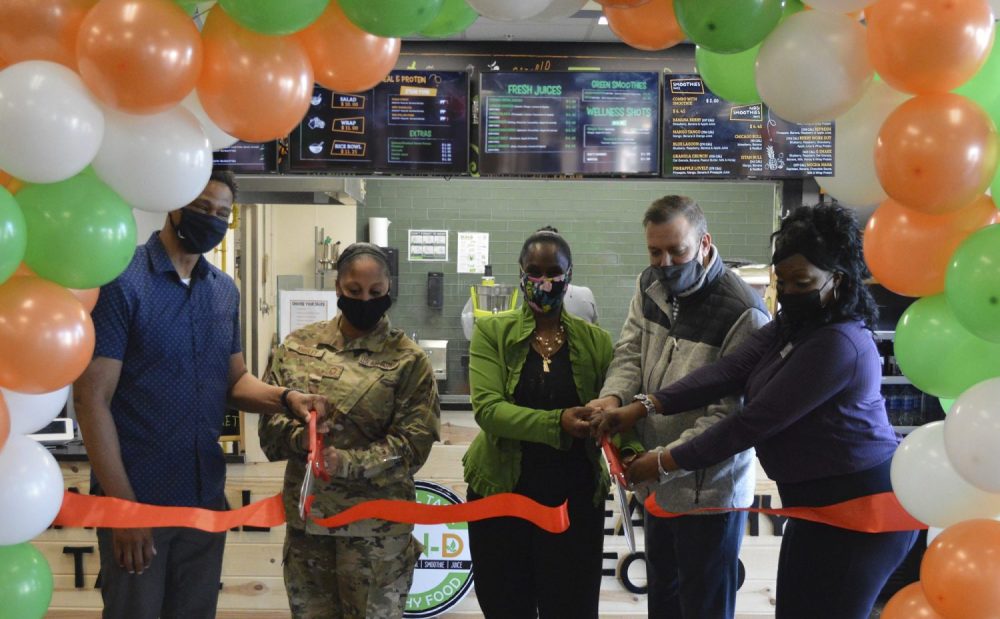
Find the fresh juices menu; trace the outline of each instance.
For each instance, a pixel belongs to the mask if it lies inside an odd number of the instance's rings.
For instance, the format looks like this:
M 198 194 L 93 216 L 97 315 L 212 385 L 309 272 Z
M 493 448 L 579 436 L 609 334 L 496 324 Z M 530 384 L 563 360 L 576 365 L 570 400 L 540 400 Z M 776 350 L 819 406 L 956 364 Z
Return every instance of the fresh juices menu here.
M 466 173 L 468 168 L 468 74 L 464 72 L 393 71 L 374 89 L 361 93 L 337 93 L 316 86 L 309 110 L 289 140 L 289 171 L 391 172 L 446 175 Z
M 659 75 L 655 73 L 598 73 L 594 72 L 508 73 L 482 73 L 480 90 L 481 112 L 479 139 L 479 170 L 484 175 L 656 175 L 659 170 Z
M 796 124 L 778 118 L 763 104 L 740 105 L 725 101 L 708 90 L 699 76 L 669 74 L 664 77 L 665 104 L 664 143 L 664 177 L 738 178 L 779 178 L 817 176 L 830 176 L 834 174 L 834 126 L 832 122 Z

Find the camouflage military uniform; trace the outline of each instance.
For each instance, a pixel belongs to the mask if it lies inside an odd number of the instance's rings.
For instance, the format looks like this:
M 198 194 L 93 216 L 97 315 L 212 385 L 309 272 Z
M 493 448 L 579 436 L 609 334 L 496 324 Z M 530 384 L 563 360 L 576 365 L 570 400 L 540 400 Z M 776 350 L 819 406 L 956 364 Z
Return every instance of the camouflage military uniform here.
M 342 336 L 339 317 L 294 331 L 273 353 L 266 378 L 269 383 L 325 395 L 330 401 L 331 429 L 325 443 L 338 449 L 339 465 L 328 484 L 317 479 L 312 515 L 320 519 L 370 499 L 415 500 L 413 476 L 426 460 L 433 442 L 439 439 L 439 399 L 430 364 L 424 352 L 398 329 L 391 329 L 387 318 L 382 320 L 372 333 L 349 342 Z M 262 447 L 270 460 L 288 459 L 283 490 L 288 526 L 284 554 L 286 587 L 293 616 L 300 618 L 401 618 L 420 547 L 411 535 L 413 526 L 371 519 L 332 529 L 301 521 L 298 512 L 299 489 L 305 472 L 304 425 L 282 416 L 262 417 L 259 428 Z

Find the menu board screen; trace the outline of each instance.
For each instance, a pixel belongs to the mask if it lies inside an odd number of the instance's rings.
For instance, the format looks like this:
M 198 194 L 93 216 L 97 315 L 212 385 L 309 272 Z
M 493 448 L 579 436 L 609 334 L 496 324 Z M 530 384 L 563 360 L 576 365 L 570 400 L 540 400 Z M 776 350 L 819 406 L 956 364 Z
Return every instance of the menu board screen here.
M 468 168 L 468 74 L 464 72 L 428 71 L 393 71 L 375 89 L 355 94 L 332 92 L 316 85 L 310 108 L 300 125 L 289 137 L 289 170 L 294 171 L 388 172 L 449 175 L 465 173 Z
M 660 111 L 658 74 L 633 72 L 613 73 L 582 72 L 506 73 L 482 73 L 480 94 L 481 106 L 479 165 L 481 173 L 487 175 L 656 175 L 659 167 L 658 140 Z
M 664 175 L 670 177 L 735 178 L 780 178 L 818 176 L 834 175 L 834 122 L 796 124 L 778 118 L 763 104 L 740 105 L 725 101 L 707 89 L 699 75 L 667 75 L 664 79 L 665 100 L 664 147 Z
M 239 141 L 231 146 L 214 152 L 213 157 L 214 166 L 218 168 L 227 169 L 239 174 L 257 174 L 275 172 L 277 168 L 277 143 L 273 141 L 261 143 L 251 143 Z

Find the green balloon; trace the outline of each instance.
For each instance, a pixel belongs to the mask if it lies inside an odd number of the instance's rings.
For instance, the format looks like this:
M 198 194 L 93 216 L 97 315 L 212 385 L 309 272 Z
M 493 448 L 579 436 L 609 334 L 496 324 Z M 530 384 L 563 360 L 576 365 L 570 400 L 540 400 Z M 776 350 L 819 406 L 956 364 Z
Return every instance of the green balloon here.
M 293 33 L 305 28 L 314 22 L 325 10 L 331 0 L 218 0 L 227 14 L 244 27 L 262 34 L 279 36 Z
M 795 13 L 805 10 L 805 6 L 801 0 L 784 0 L 782 10 L 782 20 Z
M 42 554 L 30 542 L 0 547 L 0 619 L 40 619 L 44 617 L 51 601 L 53 589 L 53 579 L 50 567 Z
M 27 224 L 28 240 L 24 261 L 39 276 L 69 288 L 86 289 L 98 287 L 113 280 L 127 267 L 135 250 L 136 240 L 136 226 L 131 207 L 88 169 L 78 175 L 57 183 L 26 186 L 16 196 Z
M 757 91 L 755 79 L 755 63 L 760 44 L 744 51 L 732 54 L 719 54 L 697 46 L 695 55 L 697 69 L 708 89 L 725 100 L 735 103 L 748 104 L 761 102 L 761 98 Z
M 986 111 L 996 124 L 1000 125 L 1000 46 L 994 45 L 987 60 L 977 73 L 967 82 L 953 91 L 974 101 Z
M 939 398 L 939 402 L 944 412 L 947 414 L 955 403 L 956 399 L 943 398 Z
M 421 31 L 430 26 L 442 9 L 444 0 L 337 0 L 348 19 L 363 30 L 376 35 L 386 37 L 400 37 Z
M 938 397 L 955 398 L 970 387 L 982 381 L 1000 375 L 1000 345 L 976 337 L 961 325 L 949 306 L 944 294 L 920 298 L 908 308 L 897 325 L 894 343 L 895 356 L 902 371 L 920 390 Z
M 26 224 L 19 205 L 9 191 L 0 186 L 0 284 L 7 280 L 15 271 L 24 257 L 27 241 Z
M 425 28 L 418 33 L 424 36 L 438 38 L 446 37 L 463 32 L 477 20 L 479 14 L 469 6 L 465 0 L 443 0 L 443 4 L 436 18 Z
M 991 342 L 1000 342 L 1000 224 L 993 224 L 977 231 L 964 240 L 952 256 L 946 273 L 945 295 L 959 322 L 973 334 Z
M 777 25 L 782 16 L 782 0 L 674 0 L 674 9 L 677 20 L 682 29 L 694 43 L 711 51 L 724 54 L 740 52 L 758 45 Z

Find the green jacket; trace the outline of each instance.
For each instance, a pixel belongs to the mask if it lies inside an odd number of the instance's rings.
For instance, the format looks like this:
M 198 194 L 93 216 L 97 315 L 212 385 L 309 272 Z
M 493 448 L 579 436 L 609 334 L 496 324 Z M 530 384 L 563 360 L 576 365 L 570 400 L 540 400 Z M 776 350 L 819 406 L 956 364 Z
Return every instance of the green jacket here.
M 536 324 L 529 308 L 525 307 L 518 311 L 477 319 L 470 347 L 470 378 L 471 400 L 476 420 L 482 431 L 473 441 L 463 458 L 464 478 L 473 490 L 483 496 L 513 491 L 521 472 L 521 441 L 531 441 L 566 450 L 571 446 L 572 438 L 561 429 L 560 420 L 562 410 L 541 410 L 522 407 L 513 403 L 513 395 L 530 347 L 530 338 Z M 611 338 L 607 331 L 563 311 L 561 321 L 566 332 L 573 375 L 580 401 L 584 404 L 598 396 L 613 354 Z M 597 487 L 595 505 L 603 501 L 609 488 L 609 475 L 598 448 L 589 439 L 586 443 L 588 457 L 593 464 Z M 633 441 L 626 444 L 626 448 L 641 453 L 641 445 Z

